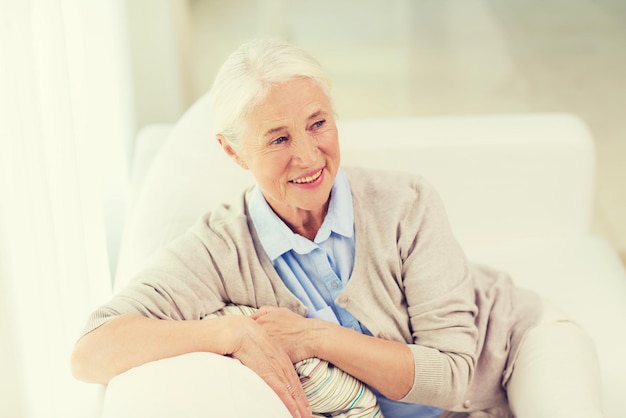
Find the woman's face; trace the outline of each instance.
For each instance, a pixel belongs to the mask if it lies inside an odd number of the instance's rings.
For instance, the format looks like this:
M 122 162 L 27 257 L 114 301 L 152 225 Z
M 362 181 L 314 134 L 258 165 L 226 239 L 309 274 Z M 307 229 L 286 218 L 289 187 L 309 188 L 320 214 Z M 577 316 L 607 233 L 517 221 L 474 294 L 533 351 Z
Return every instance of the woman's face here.
M 313 214 L 324 216 L 332 187 L 338 168 L 340 160 L 337 129 L 329 100 L 321 87 L 309 78 L 296 78 L 285 83 L 273 86 L 266 99 L 252 111 L 248 119 L 241 145 L 233 156 L 240 165 L 251 170 L 269 204 L 281 218 L 288 220 Z

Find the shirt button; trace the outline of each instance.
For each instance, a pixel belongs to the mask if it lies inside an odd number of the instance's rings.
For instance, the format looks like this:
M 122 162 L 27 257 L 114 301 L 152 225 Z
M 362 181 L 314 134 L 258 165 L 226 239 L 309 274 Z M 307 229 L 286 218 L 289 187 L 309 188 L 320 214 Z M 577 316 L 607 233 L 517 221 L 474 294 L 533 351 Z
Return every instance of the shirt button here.
M 338 298 L 339 303 L 343 304 L 347 304 L 349 299 L 348 298 L 347 296 L 342 296 Z
M 330 288 L 337 289 L 339 286 L 339 282 L 337 281 L 332 281 L 330 285 L 332 287 Z
M 463 407 L 466 408 L 470 408 L 471 406 L 471 402 L 470 400 L 466 400 L 465 402 L 464 400 Z

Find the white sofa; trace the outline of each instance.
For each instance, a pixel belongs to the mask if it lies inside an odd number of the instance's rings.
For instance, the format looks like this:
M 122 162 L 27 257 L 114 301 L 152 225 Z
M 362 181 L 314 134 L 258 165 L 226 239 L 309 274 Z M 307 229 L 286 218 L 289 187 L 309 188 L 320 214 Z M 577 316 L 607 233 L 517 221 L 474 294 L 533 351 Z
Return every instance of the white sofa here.
M 590 231 L 594 190 L 594 143 L 582 120 L 566 114 L 538 114 L 355 120 L 338 122 L 343 165 L 364 165 L 423 174 L 438 189 L 446 205 L 453 229 L 471 259 L 507 270 L 519 285 L 533 289 L 554 302 L 582 325 L 595 340 L 603 374 L 605 415 L 610 418 L 626 417 L 626 404 L 622 403 L 626 381 L 625 341 L 626 299 L 626 273 L 618 257 L 606 241 L 592 235 Z M 189 109 L 176 125 L 154 125 L 146 128 L 138 135 L 132 175 L 133 205 L 123 236 L 115 288 L 119 289 L 155 249 L 174 238 L 211 207 L 231 200 L 247 185 L 252 183 L 252 178 L 225 156 L 211 135 L 206 95 Z M 120 413 L 139 399 L 165 398 L 159 396 L 143 397 L 136 394 L 158 373 L 172 374 L 173 367 L 181 381 L 202 382 L 195 390 L 208 394 L 221 385 L 220 380 L 194 378 L 199 360 L 188 357 L 150 365 L 119 376 L 110 383 L 105 402 L 106 416 L 137 416 L 136 412 L 126 415 Z M 231 395 L 228 405 L 257 404 L 271 398 L 272 394 L 256 395 L 248 393 L 245 402 L 234 402 Z M 228 416 L 246 416 L 246 412 L 232 409 Z M 219 400 L 229 399 L 221 387 Z M 203 398 L 204 407 L 217 404 Z M 189 406 L 189 399 L 179 401 Z

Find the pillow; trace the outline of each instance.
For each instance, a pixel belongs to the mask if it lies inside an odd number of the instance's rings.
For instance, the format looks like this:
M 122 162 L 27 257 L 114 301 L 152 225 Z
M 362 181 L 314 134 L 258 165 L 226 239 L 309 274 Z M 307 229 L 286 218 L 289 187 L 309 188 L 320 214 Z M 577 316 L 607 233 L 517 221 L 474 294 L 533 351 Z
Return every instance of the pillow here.
M 368 387 L 357 379 L 324 360 L 316 358 L 310 358 L 298 362 L 294 366 L 299 375 L 302 386 L 309 401 L 314 417 L 324 417 L 329 416 L 343 418 L 358 418 L 375 417 L 382 418 L 382 413 L 379 407 L 375 396 Z M 204 319 L 234 314 L 239 315 L 252 315 L 257 309 L 248 306 L 238 305 L 228 305 L 213 314 L 208 315 Z

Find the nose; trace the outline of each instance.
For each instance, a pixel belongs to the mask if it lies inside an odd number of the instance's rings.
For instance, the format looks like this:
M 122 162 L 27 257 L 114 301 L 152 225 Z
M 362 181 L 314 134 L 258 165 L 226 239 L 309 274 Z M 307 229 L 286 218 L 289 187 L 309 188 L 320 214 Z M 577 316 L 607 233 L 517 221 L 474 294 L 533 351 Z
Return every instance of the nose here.
M 317 140 L 309 135 L 303 135 L 293 142 L 293 156 L 295 160 L 299 162 L 304 166 L 308 166 L 317 163 L 320 151 L 318 147 Z

